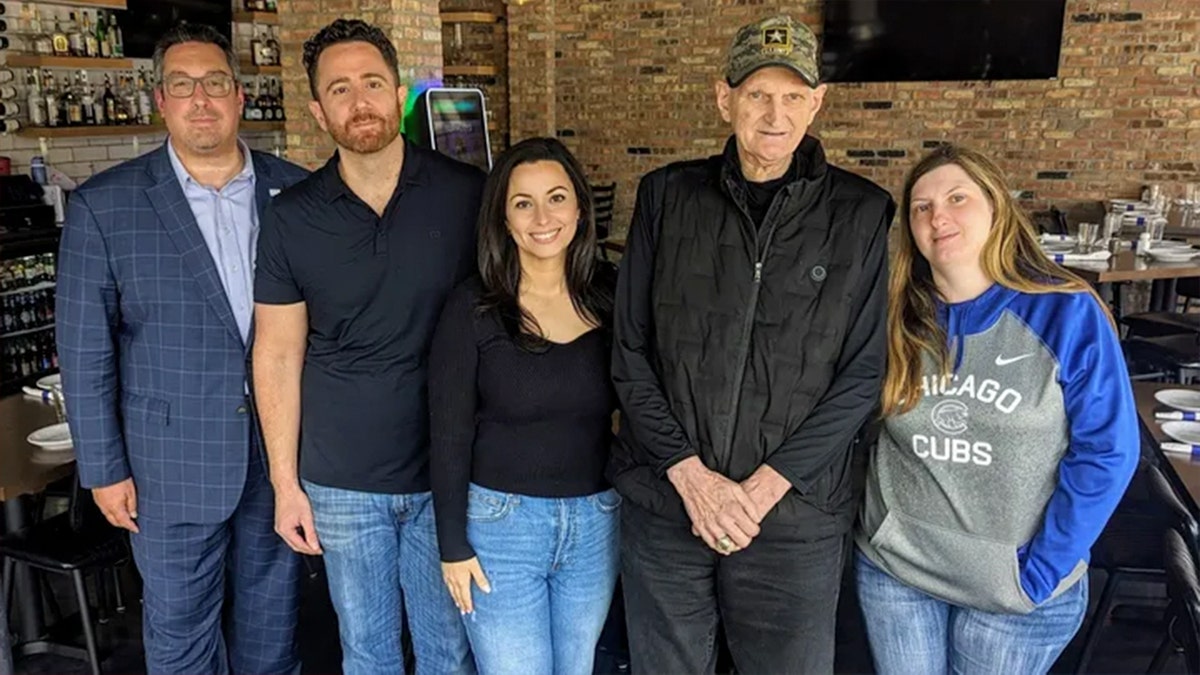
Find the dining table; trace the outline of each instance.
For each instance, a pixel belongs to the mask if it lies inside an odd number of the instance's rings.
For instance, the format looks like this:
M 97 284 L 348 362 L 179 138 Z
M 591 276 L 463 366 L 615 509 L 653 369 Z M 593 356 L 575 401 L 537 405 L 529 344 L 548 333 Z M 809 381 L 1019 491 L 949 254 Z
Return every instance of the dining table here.
M 1158 261 L 1137 255 L 1132 251 L 1122 251 L 1113 255 L 1106 261 L 1069 261 L 1062 264 L 1084 280 L 1093 285 L 1103 300 L 1116 309 L 1116 314 L 1120 317 L 1120 294 L 1114 291 L 1114 284 L 1135 281 L 1151 281 L 1150 312 L 1174 312 L 1176 307 L 1176 282 L 1182 278 L 1200 277 L 1200 259 L 1195 258 L 1182 262 L 1172 262 Z
M 27 505 L 28 497 L 41 493 L 51 484 L 74 473 L 75 456 L 71 450 L 44 450 L 32 444 L 26 439 L 32 432 L 59 422 L 54 405 L 21 393 L 0 397 L 0 499 L 3 503 L 6 532 L 15 532 L 31 523 Z M 22 564 L 15 568 L 14 589 L 17 596 L 14 611 L 19 644 L 38 642 L 45 637 L 40 592 L 31 571 Z
M 1132 382 L 1133 391 L 1140 422 L 1147 434 L 1153 441 L 1155 446 L 1153 450 L 1165 463 L 1159 462 L 1171 470 L 1164 472 L 1174 484 L 1181 497 L 1185 498 L 1193 514 L 1200 514 L 1200 458 L 1189 453 L 1167 452 L 1161 450 L 1161 443 L 1176 441 L 1162 431 L 1163 420 L 1156 419 L 1156 413 L 1160 411 L 1171 411 L 1176 410 L 1161 403 L 1154 397 L 1158 392 L 1174 389 L 1195 392 L 1200 400 L 1200 386 L 1189 386 L 1176 383 Z

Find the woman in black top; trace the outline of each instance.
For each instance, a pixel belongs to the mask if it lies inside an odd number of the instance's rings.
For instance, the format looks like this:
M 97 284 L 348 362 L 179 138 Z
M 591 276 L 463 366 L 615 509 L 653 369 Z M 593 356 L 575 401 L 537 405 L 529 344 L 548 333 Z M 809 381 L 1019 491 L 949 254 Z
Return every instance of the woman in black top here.
M 613 281 L 598 264 L 591 194 L 579 163 L 557 139 L 524 140 L 500 156 L 486 184 L 479 224 L 479 278 L 463 283 L 447 300 L 430 351 L 431 476 L 444 580 L 463 616 L 477 666 L 482 674 L 520 673 L 591 674 L 596 644 L 608 611 L 618 571 L 618 496 L 604 480 L 615 400 L 609 381 L 610 323 Z

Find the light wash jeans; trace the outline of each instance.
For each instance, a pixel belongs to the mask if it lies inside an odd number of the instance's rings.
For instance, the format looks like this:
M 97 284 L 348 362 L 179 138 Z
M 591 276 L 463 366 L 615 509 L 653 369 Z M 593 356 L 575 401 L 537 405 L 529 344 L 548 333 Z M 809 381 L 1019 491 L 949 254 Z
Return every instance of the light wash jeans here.
M 1088 604 L 1088 579 L 1086 575 L 1073 586 L 1026 615 L 992 613 L 950 604 L 919 591 L 897 580 L 876 566 L 860 553 L 856 553 L 856 572 L 859 598 L 878 675 L 926 675 L 1002 673 L 1041 674 L 1047 672 L 1081 626 Z
M 304 488 L 312 505 L 317 533 L 322 546 L 332 601 L 338 617 L 345 675 L 404 674 L 401 644 L 401 601 L 408 618 L 418 674 L 442 675 L 474 673 L 474 666 L 458 610 L 442 580 L 431 492 L 395 495 L 360 492 L 321 486 L 305 481 Z
M 596 646 L 610 608 L 619 567 L 619 495 L 613 490 L 576 498 L 542 498 L 503 493 L 471 484 L 468 495 L 468 536 L 491 586 L 491 594 L 472 587 L 474 612 L 463 617 L 480 675 L 592 675 Z

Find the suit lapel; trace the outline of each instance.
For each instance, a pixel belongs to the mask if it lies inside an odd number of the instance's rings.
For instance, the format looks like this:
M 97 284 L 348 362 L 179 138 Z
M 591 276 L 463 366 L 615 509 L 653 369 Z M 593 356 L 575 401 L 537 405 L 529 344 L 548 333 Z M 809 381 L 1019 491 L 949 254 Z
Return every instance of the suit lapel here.
M 155 181 L 155 185 L 145 191 L 168 235 L 179 251 L 186 266 L 196 279 L 206 300 L 230 332 L 242 343 L 242 336 L 213 259 L 173 169 L 164 143 L 151 160 L 148 169 Z

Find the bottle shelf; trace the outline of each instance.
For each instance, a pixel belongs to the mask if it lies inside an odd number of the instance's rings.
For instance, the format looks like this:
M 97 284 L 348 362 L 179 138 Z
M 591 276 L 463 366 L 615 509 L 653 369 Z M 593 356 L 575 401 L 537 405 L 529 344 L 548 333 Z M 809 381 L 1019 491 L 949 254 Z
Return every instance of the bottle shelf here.
M 243 61 L 240 65 L 241 75 L 282 75 L 282 65 L 255 65 L 249 62 Z
M 248 120 L 242 120 L 239 124 L 239 129 L 244 132 L 260 132 L 281 131 L 285 131 L 285 121 Z
M 91 8 L 121 10 L 127 10 L 127 0 L 37 0 L 36 4 L 85 8 L 86 9 Z
M 45 68 L 90 69 L 105 70 L 133 70 L 133 60 L 126 58 L 96 58 L 51 56 L 14 53 L 8 55 L 6 65 L 10 67 Z
M 469 11 L 458 11 L 454 12 L 442 12 L 440 16 L 443 24 L 464 23 L 494 23 L 500 20 L 501 16 L 489 12 Z
M 29 138 L 67 138 L 144 135 L 162 133 L 166 131 L 165 125 L 160 124 L 150 125 L 112 125 L 37 127 L 25 127 L 15 132 L 17 136 Z
M 495 66 L 485 65 L 448 65 L 443 67 L 443 72 L 445 77 L 468 76 L 472 76 L 493 77 L 499 75 L 499 68 Z
M 233 22 L 238 23 L 254 23 L 266 25 L 279 25 L 279 15 L 275 12 L 249 11 L 238 11 L 233 13 Z

